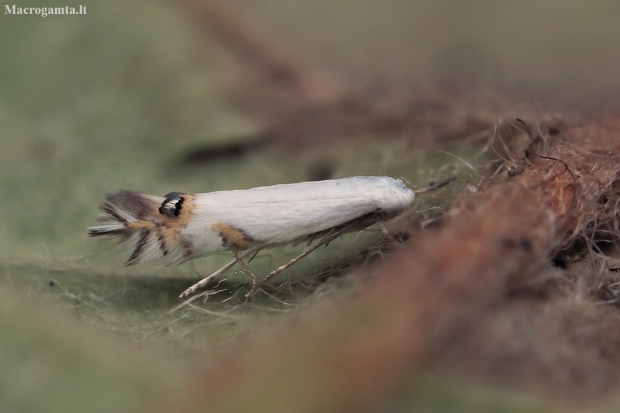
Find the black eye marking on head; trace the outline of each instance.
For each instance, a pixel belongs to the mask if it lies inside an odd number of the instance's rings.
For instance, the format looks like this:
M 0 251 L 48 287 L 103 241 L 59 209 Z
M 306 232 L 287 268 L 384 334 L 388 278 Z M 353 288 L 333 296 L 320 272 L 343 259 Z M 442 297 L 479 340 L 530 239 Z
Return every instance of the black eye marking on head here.
M 177 217 L 181 211 L 184 200 L 182 193 L 178 192 L 172 192 L 165 195 L 165 199 L 159 208 L 160 213 L 172 218 Z

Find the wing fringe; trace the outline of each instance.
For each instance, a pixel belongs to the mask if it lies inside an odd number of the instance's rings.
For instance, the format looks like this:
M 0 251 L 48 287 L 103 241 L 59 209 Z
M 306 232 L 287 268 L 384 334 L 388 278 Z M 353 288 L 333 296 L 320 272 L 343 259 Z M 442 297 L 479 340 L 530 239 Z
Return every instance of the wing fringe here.
M 107 195 L 106 202 L 101 203 L 100 208 L 103 212 L 98 218 L 99 224 L 88 228 L 88 232 L 91 237 L 108 236 L 118 238 L 120 243 L 126 245 L 128 250 L 132 251 L 125 264 L 131 265 L 169 255 L 170 249 L 161 232 L 162 223 L 158 209 L 165 198 L 156 197 L 125 190 L 116 193 Z

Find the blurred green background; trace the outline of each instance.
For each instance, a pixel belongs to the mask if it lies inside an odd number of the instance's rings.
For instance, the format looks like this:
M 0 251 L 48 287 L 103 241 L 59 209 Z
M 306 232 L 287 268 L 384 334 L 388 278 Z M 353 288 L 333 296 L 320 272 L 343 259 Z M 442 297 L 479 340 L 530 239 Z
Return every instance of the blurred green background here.
M 193 16 L 173 1 L 86 1 L 78 4 L 87 5 L 88 15 L 76 16 L 0 15 L 0 280 L 0 411 L 127 411 L 138 409 L 144 400 L 174 386 L 196 361 L 203 366 L 237 336 L 251 335 L 286 315 L 294 298 L 258 300 L 246 305 L 235 295 L 231 301 L 166 313 L 178 303 L 176 296 L 196 278 L 231 259 L 224 255 L 172 268 L 148 267 L 125 268 L 109 243 L 88 239 L 85 228 L 93 224 L 104 195 L 122 188 L 161 195 L 171 191 L 203 192 L 306 180 L 326 164 L 332 177 L 368 174 L 401 177 L 418 186 L 438 177 L 473 173 L 465 163 L 445 153 L 425 154 L 399 139 L 385 141 L 374 135 L 352 145 L 343 141 L 291 153 L 272 146 L 237 158 L 190 164 L 182 161 L 191 150 L 245 139 L 261 132 L 262 121 L 234 105 L 230 97 L 244 74 L 242 64 L 215 38 L 206 36 Z M 616 72 L 620 62 L 620 2 L 532 1 L 509 4 L 487 1 L 349 1 L 322 2 L 237 0 L 233 3 L 279 44 L 301 56 L 313 70 L 329 73 L 365 92 L 415 100 L 446 92 L 497 93 L 510 101 L 524 101 L 550 107 L 590 109 L 611 103 L 620 90 Z M 349 238 L 317 256 L 299 271 L 316 272 L 327 261 L 346 257 L 370 240 L 362 236 Z M 259 274 L 298 250 L 274 251 L 252 263 Z M 475 149 L 451 148 L 449 152 L 475 163 Z M 50 0 L 16 6 L 65 6 Z M 332 281 L 334 295 L 348 281 Z
M 617 69 L 620 65 L 620 26 L 616 23 L 620 12 L 620 3 L 610 0 L 593 2 L 552 0 L 508 2 L 485 0 L 458 1 L 454 0 L 409 0 L 371 1 L 340 0 L 331 2 L 294 0 L 249 1 L 234 0 L 244 10 L 270 34 L 298 52 L 318 67 L 330 70 L 363 87 L 373 88 L 384 87 L 392 93 L 420 94 L 433 93 L 445 86 L 500 93 L 514 101 L 538 102 L 546 106 L 589 108 L 616 102 L 620 87 L 617 81 Z

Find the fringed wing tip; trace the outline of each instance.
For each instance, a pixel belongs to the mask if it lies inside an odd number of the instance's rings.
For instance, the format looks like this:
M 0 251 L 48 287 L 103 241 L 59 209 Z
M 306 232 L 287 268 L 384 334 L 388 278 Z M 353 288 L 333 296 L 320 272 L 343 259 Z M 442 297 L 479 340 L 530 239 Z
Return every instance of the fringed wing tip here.
M 111 224 L 95 226 L 87 228 L 88 233 L 90 237 L 107 236 L 125 236 L 129 230 L 123 224 L 115 223 L 109 223 Z
M 161 220 L 159 208 L 165 198 L 157 197 L 126 190 L 122 190 L 116 193 L 107 195 L 106 200 L 99 206 L 103 213 L 98 218 L 99 224 L 86 229 L 91 237 L 107 236 L 118 237 L 123 249 L 129 252 L 129 257 L 124 265 L 132 265 L 161 258 L 174 262 L 179 260 L 180 251 L 177 245 L 170 245 L 170 241 L 167 242 L 161 231 Z

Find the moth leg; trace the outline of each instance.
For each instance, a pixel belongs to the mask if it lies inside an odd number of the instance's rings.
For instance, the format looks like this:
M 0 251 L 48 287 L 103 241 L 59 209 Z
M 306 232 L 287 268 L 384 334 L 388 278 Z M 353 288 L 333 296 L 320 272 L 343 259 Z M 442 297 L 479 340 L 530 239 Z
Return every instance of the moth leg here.
M 206 285 L 213 279 L 221 275 L 227 271 L 235 265 L 238 261 L 237 256 L 235 259 L 219 269 L 210 275 L 202 279 L 184 291 L 179 297 L 180 299 L 184 299 L 192 294 L 200 288 Z M 253 253 L 257 253 L 259 249 L 250 249 L 245 251 L 239 255 L 239 259 L 242 259 L 247 256 Z
M 391 242 L 396 244 L 397 242 L 396 240 L 391 234 L 387 228 L 384 221 L 382 219 L 378 219 L 378 222 L 385 237 Z
M 244 272 L 251 278 L 252 282 L 252 286 L 250 292 L 248 292 L 244 297 L 248 297 L 255 294 L 258 289 L 257 277 L 256 276 L 243 260 L 241 256 L 239 254 L 239 250 L 235 249 L 235 259 L 242 267 Z
M 258 253 L 259 251 L 260 253 L 260 249 L 256 249 L 255 251 L 250 257 L 248 261 L 249 262 L 250 262 L 255 258 Z
M 280 273 L 286 269 L 290 267 L 323 245 L 327 245 L 334 240 L 344 234 L 351 231 L 351 228 L 353 228 L 357 222 L 354 222 L 336 231 L 331 232 L 326 235 L 318 242 L 313 246 L 307 249 L 301 254 L 268 274 L 262 281 L 263 283 L 267 282 Z M 246 297 L 251 295 L 255 292 L 250 291 Z
M 206 302 L 209 296 L 214 295 L 220 292 L 225 291 L 225 289 L 221 289 L 219 290 L 208 290 L 194 296 L 178 305 L 168 312 L 168 314 L 172 314 L 174 312 L 196 300 L 202 297 L 203 297 L 203 303 L 207 303 Z

